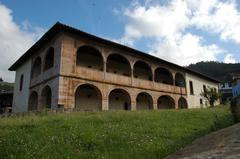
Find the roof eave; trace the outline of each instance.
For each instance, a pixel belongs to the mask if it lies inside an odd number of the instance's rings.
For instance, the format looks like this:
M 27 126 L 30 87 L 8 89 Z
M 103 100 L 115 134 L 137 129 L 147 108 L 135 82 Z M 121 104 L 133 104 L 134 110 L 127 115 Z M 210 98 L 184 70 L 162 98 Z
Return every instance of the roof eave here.
M 10 71 L 16 71 L 17 67 L 22 63 L 28 58 L 29 58 L 30 55 L 31 57 L 31 53 L 38 49 L 40 47 L 48 40 L 49 40 L 50 37 L 55 35 L 59 30 L 60 32 L 60 29 L 61 23 L 58 22 L 54 24 L 40 39 L 31 47 L 13 64 L 7 69 Z
M 178 68 L 185 70 L 185 71 L 196 75 L 209 80 L 215 83 L 220 83 L 220 81 L 213 78 L 192 70 L 164 60 L 151 55 L 146 53 L 132 48 L 115 42 L 105 39 L 95 36 L 72 27 L 61 23 L 59 22 L 57 22 L 39 39 L 36 43 L 19 58 L 8 70 L 11 71 L 16 71 L 17 67 L 26 60 L 30 56 L 32 56 L 32 52 L 33 52 L 42 46 L 48 40 L 59 32 L 62 31 L 67 33 L 69 32 L 74 34 L 78 34 L 87 38 L 89 38 L 106 44 L 109 45 L 109 44 L 115 47 L 122 49 L 124 49 L 130 52 L 139 53 L 144 56 L 150 58 Z

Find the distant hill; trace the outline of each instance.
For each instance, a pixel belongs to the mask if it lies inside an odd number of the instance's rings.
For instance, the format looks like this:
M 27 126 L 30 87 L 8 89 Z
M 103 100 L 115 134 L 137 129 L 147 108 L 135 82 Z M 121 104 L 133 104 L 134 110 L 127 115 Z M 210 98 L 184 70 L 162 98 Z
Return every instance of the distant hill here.
M 191 64 L 188 66 L 186 67 L 188 68 L 201 73 L 219 80 L 224 82 L 226 81 L 230 81 L 231 79 L 231 75 L 234 74 L 240 74 L 240 63 L 234 64 L 229 64 L 217 62 L 211 61 L 207 62 L 199 62 L 195 64 Z
M 0 93 L 6 92 L 13 91 L 14 87 L 14 83 L 11 83 L 0 81 Z

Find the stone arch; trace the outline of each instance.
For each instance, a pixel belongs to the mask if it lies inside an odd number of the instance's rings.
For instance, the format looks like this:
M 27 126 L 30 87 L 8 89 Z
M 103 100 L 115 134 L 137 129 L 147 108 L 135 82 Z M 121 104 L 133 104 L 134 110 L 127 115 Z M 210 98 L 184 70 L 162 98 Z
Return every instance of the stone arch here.
M 97 70 L 99 70 L 103 71 L 103 66 L 104 62 L 103 57 L 100 51 L 97 49 L 91 46 L 84 45 L 84 46 L 79 47 L 77 51 L 76 60 L 76 65 L 79 66 L 90 68 Z
M 151 67 L 146 62 L 142 61 L 137 61 L 134 63 L 133 70 L 133 76 L 136 78 L 147 80 L 153 81 L 152 80 L 153 77 Z
M 107 62 L 106 71 L 112 73 L 120 75 L 129 76 L 131 76 L 131 66 L 129 61 L 123 56 L 119 54 L 117 54 L 113 53 L 115 54 L 110 54 L 107 58 Z
M 185 87 L 186 86 L 185 77 L 184 78 L 183 74 L 179 73 L 176 73 L 175 76 L 175 85 L 181 87 Z
M 174 109 L 175 107 L 175 103 L 173 98 L 167 95 L 162 95 L 164 96 L 160 96 L 158 99 L 158 109 Z
M 153 109 L 153 101 L 152 96 L 145 92 L 142 92 L 138 94 L 136 98 L 136 109 L 139 110 L 144 110 Z
M 80 109 L 78 110 L 91 111 L 101 110 L 102 106 L 102 95 L 100 90 L 95 86 L 91 84 L 83 84 L 79 86 L 78 86 L 75 92 L 75 108 Z
M 188 104 L 186 99 L 184 97 L 180 97 L 178 101 L 178 108 L 183 109 L 184 109 L 188 108 Z
M 159 67 L 155 69 L 155 74 L 154 81 L 160 83 L 168 84 L 173 85 L 173 77 L 171 72 L 167 69 L 162 67 Z
M 31 93 L 29 97 L 28 108 L 29 112 L 30 111 L 39 109 L 38 108 L 38 93 L 36 91 L 34 91 L 32 92 Z
M 50 87 L 51 86 L 46 85 L 48 86 L 46 86 L 42 89 L 41 98 L 41 102 L 42 108 L 45 108 L 50 109 L 52 104 L 52 91 Z
M 34 78 L 41 74 L 42 61 L 40 57 L 37 57 L 34 61 L 34 62 L 32 66 L 31 74 L 31 78 Z
M 128 92 L 122 89 L 116 89 L 112 90 L 109 94 L 109 109 L 112 110 L 131 110 L 131 98 Z
M 54 48 L 52 47 L 50 47 L 47 52 L 45 56 L 44 63 L 45 61 L 44 66 L 44 71 L 45 71 L 53 67 L 54 65 Z

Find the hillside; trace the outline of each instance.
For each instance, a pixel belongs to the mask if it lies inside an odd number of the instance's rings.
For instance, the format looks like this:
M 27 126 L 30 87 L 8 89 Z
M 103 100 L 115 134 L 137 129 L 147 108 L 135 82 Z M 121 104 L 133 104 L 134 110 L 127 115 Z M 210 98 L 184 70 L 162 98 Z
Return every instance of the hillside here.
M 129 112 L 125 111 L 111 112 L 78 112 L 62 114 L 50 114 L 43 112 L 39 114 L 25 115 L 21 114 L 17 117 L 9 118 L 2 118 L 0 121 L 0 156 L 3 158 L 22 158 L 26 159 L 39 158 L 75 158 L 88 159 L 92 158 L 119 159 L 145 159 L 149 158 L 154 159 L 158 159 L 163 158 L 190 143 L 195 139 L 199 137 L 232 124 L 232 118 L 229 107 L 215 107 L 217 108 L 203 109 L 169 110 L 147 111 L 137 111 Z
M 209 61 L 211 62 L 201 62 L 194 64 L 192 64 L 186 67 L 188 68 L 206 75 L 212 77 L 221 81 L 231 81 L 231 75 L 234 74 L 240 74 L 240 63 L 234 64 L 229 64 L 217 62 Z
M 14 83 L 2 82 L 0 82 L 0 93 L 4 92 L 13 91 L 14 87 Z

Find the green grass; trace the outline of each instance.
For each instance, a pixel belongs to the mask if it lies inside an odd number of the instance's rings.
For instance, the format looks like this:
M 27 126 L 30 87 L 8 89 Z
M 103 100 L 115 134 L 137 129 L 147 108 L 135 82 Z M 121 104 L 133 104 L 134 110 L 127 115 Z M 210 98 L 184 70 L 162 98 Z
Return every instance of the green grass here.
M 37 115 L 28 115 L 23 117 L 5 118 L 0 119 L 0 158 L 21 158 L 25 159 L 40 158 L 54 158 L 58 159 L 65 158 L 106 158 L 123 159 L 127 158 L 131 159 L 162 158 L 172 153 L 191 142 L 195 139 L 208 133 L 233 124 L 232 117 L 228 107 L 218 107 L 220 108 L 181 110 L 146 111 L 124 112 L 126 111 L 117 112 L 82 112 L 58 114 L 53 114 L 41 113 Z

